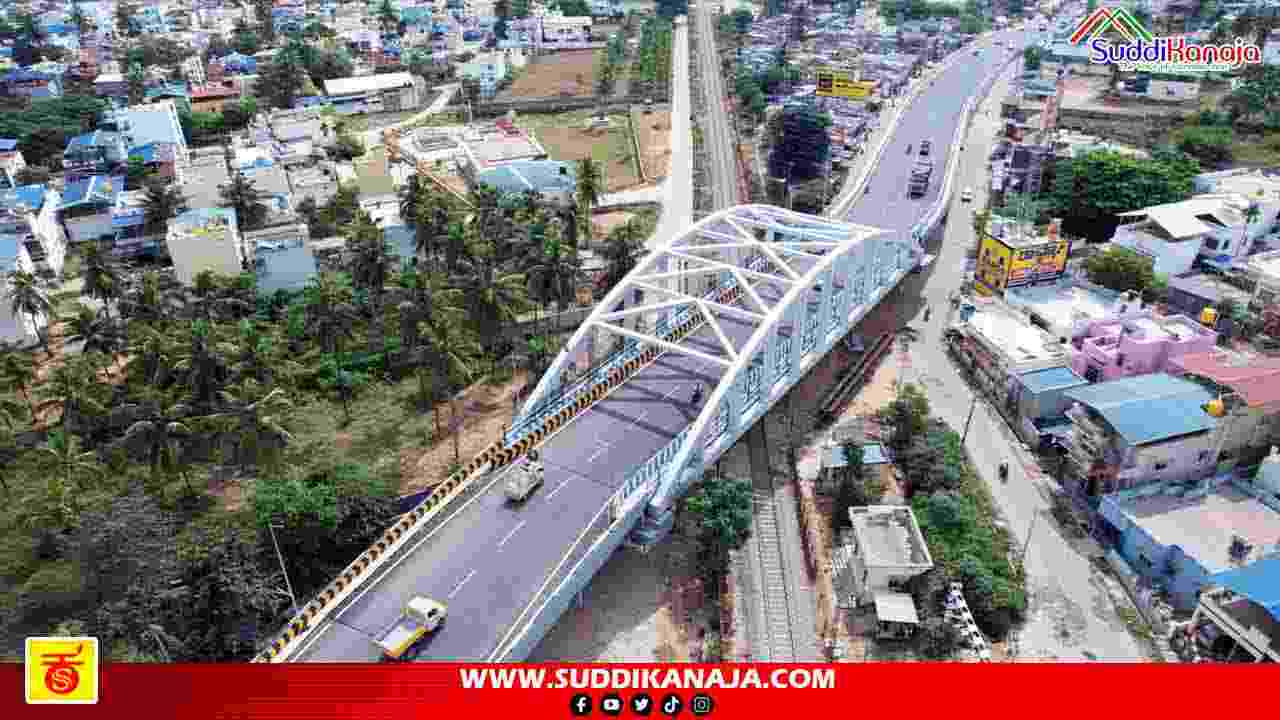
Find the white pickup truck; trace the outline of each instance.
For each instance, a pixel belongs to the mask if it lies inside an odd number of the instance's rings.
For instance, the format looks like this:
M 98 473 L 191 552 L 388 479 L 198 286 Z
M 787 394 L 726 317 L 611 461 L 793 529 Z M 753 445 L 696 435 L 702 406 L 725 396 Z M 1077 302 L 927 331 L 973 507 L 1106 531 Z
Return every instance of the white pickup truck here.
M 428 634 L 437 630 L 444 621 L 447 613 L 447 605 L 426 597 L 416 596 L 409 600 L 399 619 L 374 640 L 386 660 L 396 661 L 413 660 L 417 655 L 417 644 Z
M 537 451 L 530 451 L 526 462 L 512 473 L 505 487 L 505 493 L 508 499 L 514 502 L 521 502 L 527 499 L 544 481 L 544 468 Z

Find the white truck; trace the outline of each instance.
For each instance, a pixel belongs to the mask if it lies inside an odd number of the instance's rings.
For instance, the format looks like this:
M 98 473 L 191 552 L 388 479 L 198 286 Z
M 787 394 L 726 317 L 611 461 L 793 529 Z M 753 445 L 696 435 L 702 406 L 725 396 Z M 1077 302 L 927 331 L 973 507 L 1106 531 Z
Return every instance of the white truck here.
M 374 640 L 374 644 L 381 650 L 384 658 L 391 661 L 412 660 L 417 656 L 417 643 L 429 633 L 434 632 L 444 621 L 447 614 L 447 606 L 443 603 L 421 596 L 415 596 L 408 601 L 401 617 Z
M 505 493 L 508 499 L 514 502 L 521 502 L 527 499 L 544 481 L 544 467 L 536 450 L 529 452 L 526 462 L 512 473 L 505 487 Z

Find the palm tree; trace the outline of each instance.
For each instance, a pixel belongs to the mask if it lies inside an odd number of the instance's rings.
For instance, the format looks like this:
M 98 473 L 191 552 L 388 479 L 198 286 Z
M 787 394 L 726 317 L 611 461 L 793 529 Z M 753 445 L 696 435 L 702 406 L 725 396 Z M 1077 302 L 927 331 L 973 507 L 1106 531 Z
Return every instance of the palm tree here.
M 253 180 L 247 177 L 241 172 L 236 172 L 228 183 L 220 189 L 220 194 L 224 203 L 236 211 L 238 225 L 244 229 L 255 229 L 266 216 L 266 208 L 258 202 L 262 195 L 257 189 Z
M 606 287 L 611 288 L 619 282 L 636 267 L 638 258 L 642 251 L 641 247 L 638 241 L 640 230 L 635 220 L 630 220 L 613 230 L 609 236 L 609 241 L 605 249 L 606 271 Z
M 71 426 L 70 419 L 73 413 L 81 418 L 106 416 L 108 412 L 107 405 L 102 400 L 104 387 L 101 383 L 98 373 L 102 363 L 89 353 L 83 353 L 69 359 L 54 370 L 48 381 L 43 387 L 43 394 L 47 399 L 40 407 L 52 404 L 61 407 L 60 425 L 63 432 L 68 432 Z
M 64 341 L 68 343 L 77 342 L 83 343 L 83 353 L 98 353 L 111 357 L 124 348 L 127 343 L 122 328 L 107 315 L 105 309 L 98 311 L 84 305 L 80 305 L 77 314 L 62 319 L 68 326 Z
M 5 467 L 16 458 L 16 439 L 18 434 L 19 420 L 24 413 L 21 405 L 11 400 L 3 399 L 0 403 L 0 485 L 7 495 L 10 490 L 6 476 Z
M 188 199 L 181 192 L 180 187 L 168 184 L 158 180 L 147 183 L 145 190 L 144 203 L 144 224 L 147 233 L 162 234 L 167 234 L 169 220 L 187 208 Z
M 357 314 L 353 303 L 354 297 L 349 279 L 344 275 L 326 272 L 318 275 L 304 292 L 306 299 L 306 327 L 308 332 L 317 338 L 323 352 L 327 354 L 336 354 L 341 352 L 341 342 L 344 337 L 351 337 Z
M 239 395 L 226 391 L 218 393 L 223 407 L 220 412 L 210 418 L 222 422 L 223 426 L 236 432 L 238 436 L 237 448 L 238 454 L 237 461 L 244 465 L 257 465 L 265 456 L 270 455 L 272 460 L 276 459 L 279 450 L 294 438 L 280 422 L 278 414 L 292 407 L 284 391 L 277 388 L 255 401 L 250 401 L 243 393 Z M 267 446 L 264 450 L 264 438 Z
M 576 197 L 581 216 L 585 224 L 585 236 L 589 241 L 591 233 L 590 218 L 592 211 L 599 203 L 605 191 L 606 186 L 602 164 L 590 158 L 583 158 L 578 161 L 576 172 Z
M 496 360 L 492 355 L 499 342 L 503 326 L 508 322 L 515 321 L 527 305 L 527 280 L 523 274 L 504 272 L 495 260 L 493 242 L 475 242 L 473 257 L 464 262 L 463 292 L 474 329 L 479 335 L 491 360 Z
M 188 343 L 182 354 L 178 356 L 173 369 L 183 377 L 191 392 L 195 403 L 202 407 L 210 407 L 217 393 L 225 387 L 229 371 L 229 363 L 227 358 L 234 350 L 223 343 L 218 343 L 213 333 L 214 328 L 207 320 L 196 320 L 190 324 Z
M 0 386 L 11 392 L 15 391 L 22 395 L 30 410 L 33 422 L 36 416 L 36 406 L 31 394 L 31 389 L 36 379 L 36 369 L 35 364 L 30 355 L 6 343 L 0 343 Z
M 27 316 L 35 327 L 37 335 L 48 356 L 52 357 L 48 329 L 44 322 L 48 317 L 52 309 L 52 304 L 39 278 L 32 273 L 20 269 L 8 273 L 8 286 L 6 290 L 6 297 L 10 304 L 11 313 L 16 317 Z
M 181 298 L 178 293 L 181 288 L 169 282 L 157 270 L 146 270 L 124 293 L 120 300 L 120 312 L 123 317 L 133 320 L 152 322 L 167 319 Z
M 580 266 L 575 256 L 567 252 L 560 235 L 559 221 L 553 221 L 547 231 L 541 258 L 538 263 L 529 269 L 528 274 L 541 301 L 554 299 L 560 312 L 565 311 L 569 304 L 569 300 L 574 294 L 580 271 Z
M 385 333 L 383 307 L 382 301 L 388 279 L 394 270 L 394 254 L 383 232 L 365 213 L 361 211 L 353 224 L 344 229 L 350 260 L 351 275 L 356 287 L 367 291 L 372 315 L 368 330 L 369 352 L 385 352 Z
M 396 30 L 400 21 L 399 16 L 395 8 L 389 0 L 382 0 L 377 10 L 377 17 L 380 26 L 385 33 L 390 33 Z
M 216 319 L 244 317 L 255 309 L 255 305 L 242 296 L 244 288 L 238 287 L 208 269 L 197 274 L 193 279 L 193 284 L 188 295 L 185 299 L 185 310 L 187 315 L 195 319 L 210 321 Z
M 432 316 L 424 323 L 426 331 L 420 351 L 434 360 L 431 372 L 432 380 L 466 384 L 473 380 L 475 361 L 481 350 L 480 346 L 461 324 L 459 313 L 441 313 Z M 460 414 L 455 394 L 450 394 L 450 410 L 455 464 L 460 461 Z M 428 395 L 428 402 L 432 410 L 437 437 L 440 429 L 433 395 Z M 420 392 L 430 392 L 425 385 L 423 376 L 419 374 Z
M 79 438 L 64 431 L 53 431 L 44 446 L 38 448 L 43 460 L 60 475 L 60 479 L 68 488 L 74 485 L 80 489 L 85 489 L 84 478 L 97 478 L 103 476 L 103 468 L 97 460 L 96 452 L 83 450 Z
M 181 460 L 183 452 L 180 443 L 192 436 L 193 409 L 189 406 L 166 398 L 156 408 L 154 414 L 133 423 L 116 443 L 116 446 L 147 453 L 152 480 L 178 475 L 182 478 L 190 494 L 196 494 L 185 471 L 185 465 Z
M 102 303 L 105 311 L 109 312 L 111 302 L 119 298 L 122 290 L 122 278 L 118 267 L 111 256 L 105 244 L 89 242 L 81 250 L 81 267 L 82 293 Z
M 429 184 L 416 172 L 407 178 L 406 183 L 399 191 L 399 215 L 407 223 L 414 223 L 419 214 L 419 209 L 427 198 Z

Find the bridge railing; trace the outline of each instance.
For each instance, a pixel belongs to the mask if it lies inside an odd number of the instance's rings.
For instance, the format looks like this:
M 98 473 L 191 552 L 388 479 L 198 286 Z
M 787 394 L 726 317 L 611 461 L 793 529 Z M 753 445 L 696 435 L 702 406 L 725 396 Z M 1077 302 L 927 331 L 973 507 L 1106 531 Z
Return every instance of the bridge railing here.
M 626 477 L 621 487 L 620 497 L 624 500 L 630 497 L 633 492 L 658 478 L 662 470 L 675 458 L 688 436 L 688 426 L 679 433 L 666 445 L 660 449 L 637 469 Z
M 585 390 L 606 381 L 611 372 L 626 365 L 630 361 L 640 356 L 643 351 L 639 341 L 628 338 L 621 349 L 615 351 L 576 378 L 569 384 L 557 389 L 553 395 L 541 401 L 523 415 L 504 435 L 504 442 L 508 445 L 515 444 L 538 428 L 543 426 L 548 418 L 558 415 L 562 410 L 573 405 Z M 679 332 L 679 328 L 691 317 L 695 309 L 691 304 L 680 308 L 669 316 L 658 320 L 654 327 L 654 335 L 667 341 Z M 701 295 L 704 300 L 709 300 L 737 286 L 737 280 L 731 273 L 723 272 L 716 285 Z M 758 271 L 769 264 L 768 258 L 762 255 L 753 255 L 745 264 L 748 269 Z

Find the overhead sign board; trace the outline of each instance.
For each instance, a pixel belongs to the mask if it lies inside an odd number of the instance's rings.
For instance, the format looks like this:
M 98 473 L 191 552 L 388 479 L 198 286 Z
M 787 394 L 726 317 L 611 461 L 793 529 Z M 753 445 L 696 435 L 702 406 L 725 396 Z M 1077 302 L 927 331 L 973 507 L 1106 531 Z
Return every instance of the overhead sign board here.
M 817 80 L 817 86 L 816 95 L 823 97 L 837 97 L 855 99 L 864 99 L 870 97 L 874 91 L 876 83 L 868 81 L 857 81 L 852 79 L 851 73 L 845 70 L 831 69 L 819 69 L 816 74 Z

